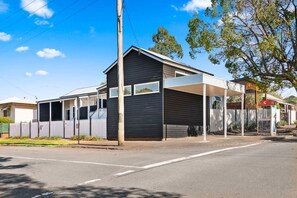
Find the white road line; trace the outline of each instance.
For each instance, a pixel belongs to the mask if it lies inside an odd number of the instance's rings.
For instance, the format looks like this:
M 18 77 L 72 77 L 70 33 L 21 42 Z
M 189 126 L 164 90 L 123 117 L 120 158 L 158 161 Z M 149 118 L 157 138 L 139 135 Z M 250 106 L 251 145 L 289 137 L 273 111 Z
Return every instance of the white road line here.
M 102 163 L 92 162 L 82 161 L 66 160 L 53 159 L 39 158 L 24 157 L 16 156 L 1 155 L 3 154 L 0 155 L 2 157 L 7 157 L 19 159 L 34 160 L 45 161 L 62 162 L 70 163 L 85 164 L 95 165 L 106 166 L 120 167 L 129 168 L 137 168 L 137 169 L 141 168 L 141 167 L 125 165 L 115 164 Z
M 170 164 L 187 160 L 200 157 L 209 155 L 221 152 L 237 149 L 249 147 L 254 146 L 261 144 L 262 143 L 255 143 L 253 144 L 245 145 L 243 146 L 231 147 L 223 149 L 216 150 L 203 153 L 192 155 L 186 157 L 182 157 L 170 160 L 165 161 L 152 164 L 141 167 L 141 168 L 146 169 L 158 167 Z
M 135 172 L 134 170 L 129 170 L 127 171 L 115 174 L 113 175 L 117 176 L 121 176 L 124 175 Z
M 96 182 L 102 180 L 100 179 L 95 179 L 91 180 L 78 184 L 79 186 L 88 184 Z
M 53 194 L 53 192 L 45 192 L 47 193 L 43 193 L 39 195 L 34 196 L 31 198 L 38 198 L 43 196 L 47 196 Z

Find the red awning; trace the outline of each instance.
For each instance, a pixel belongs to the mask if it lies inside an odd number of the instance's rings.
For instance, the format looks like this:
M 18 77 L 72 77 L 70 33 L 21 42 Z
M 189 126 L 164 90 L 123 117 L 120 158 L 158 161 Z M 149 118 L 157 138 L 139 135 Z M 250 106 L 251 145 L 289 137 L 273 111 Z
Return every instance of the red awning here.
M 275 105 L 275 101 L 269 100 L 264 100 L 260 101 L 258 105 L 261 106 L 271 106 Z

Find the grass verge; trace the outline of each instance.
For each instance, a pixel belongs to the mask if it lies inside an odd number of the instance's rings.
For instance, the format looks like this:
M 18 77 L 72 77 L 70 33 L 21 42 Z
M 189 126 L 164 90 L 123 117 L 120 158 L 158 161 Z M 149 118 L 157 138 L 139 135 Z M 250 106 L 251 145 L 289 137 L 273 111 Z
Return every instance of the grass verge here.
M 59 146 L 66 145 L 77 144 L 77 141 L 63 140 L 65 139 L 56 140 L 38 139 L 13 139 L 10 138 L 6 139 L 0 139 L 0 145 L 15 145 L 32 146 Z

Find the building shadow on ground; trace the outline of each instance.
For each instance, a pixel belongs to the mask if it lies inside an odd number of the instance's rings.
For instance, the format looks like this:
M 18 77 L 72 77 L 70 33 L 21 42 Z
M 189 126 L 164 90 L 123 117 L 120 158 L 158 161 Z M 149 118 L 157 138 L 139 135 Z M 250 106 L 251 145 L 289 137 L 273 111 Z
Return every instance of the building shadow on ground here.
M 32 178 L 25 174 L 16 174 L 11 170 L 24 168 L 28 166 L 28 164 L 5 165 L 5 163 L 9 162 L 13 159 L 9 158 L 0 157 L 0 197 L 28 198 L 37 197 L 41 198 L 62 197 L 72 197 L 76 198 L 87 197 L 119 198 L 129 197 L 146 198 L 166 198 L 164 197 L 179 198 L 183 196 L 181 194 L 166 192 L 157 192 L 144 189 L 140 188 L 130 188 L 95 186 L 88 185 L 84 186 L 63 187 L 57 188 L 49 188 L 43 183 Z
M 293 138 L 279 137 L 264 137 L 263 140 L 269 140 L 273 142 L 277 142 L 292 143 L 297 143 L 297 138 Z
M 183 196 L 181 194 L 165 192 L 157 192 L 139 188 L 122 188 L 106 187 L 98 186 L 100 187 L 88 186 L 78 186 L 80 187 L 75 187 L 58 189 L 54 195 L 54 197 L 73 197 L 77 198 L 84 197 L 93 197 L 114 198 L 134 197 L 141 198 L 163 198 L 167 197 L 174 198 L 179 198 Z

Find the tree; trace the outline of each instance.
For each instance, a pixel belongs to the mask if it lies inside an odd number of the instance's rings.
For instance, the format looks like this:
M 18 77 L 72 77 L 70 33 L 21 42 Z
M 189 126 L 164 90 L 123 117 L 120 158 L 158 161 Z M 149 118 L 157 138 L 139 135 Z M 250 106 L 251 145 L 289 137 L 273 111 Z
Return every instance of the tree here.
M 297 105 L 297 97 L 292 95 L 290 96 L 289 97 L 285 99 L 285 101 L 292 104 Z
M 159 26 L 157 34 L 154 34 L 152 38 L 152 39 L 155 44 L 155 46 L 148 49 L 154 52 L 156 52 L 169 57 L 173 59 L 174 58 L 174 54 L 178 56 L 176 57 L 182 58 L 183 56 L 183 51 L 181 45 L 178 43 L 177 42 L 174 36 L 170 35 L 168 31 L 164 28 Z
M 261 89 L 274 88 L 274 90 L 285 87 L 294 87 L 297 91 L 297 17 L 296 2 L 293 0 L 212 0 L 212 6 L 205 11 L 203 21 L 197 14 L 188 22 L 189 31 L 186 40 L 190 46 L 190 55 L 193 59 L 199 52 L 206 51 L 209 55 L 209 59 L 212 63 L 217 64 L 224 62 L 225 66 L 234 78 L 247 77 L 251 78 Z

